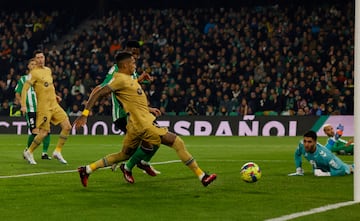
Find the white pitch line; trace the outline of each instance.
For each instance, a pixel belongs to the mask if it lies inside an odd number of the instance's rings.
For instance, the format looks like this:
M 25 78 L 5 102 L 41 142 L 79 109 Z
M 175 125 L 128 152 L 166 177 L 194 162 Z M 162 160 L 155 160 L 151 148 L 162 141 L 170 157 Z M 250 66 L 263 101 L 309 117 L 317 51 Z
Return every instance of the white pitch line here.
M 55 174 L 61 174 L 68 173 L 77 172 L 77 170 L 66 170 L 64 171 L 59 171 L 41 172 L 37 173 L 21 174 L 16 175 L 0 176 L 0 179 L 13 178 L 25 177 L 36 176 L 44 175 Z M 151 164 L 156 165 L 167 164 L 174 163 L 178 163 L 182 161 L 180 160 L 170 160 L 172 161 L 155 162 Z M 99 168 L 102 169 L 107 169 L 111 167 L 106 167 L 104 168 Z
M 77 172 L 77 170 L 66 170 L 64 171 L 55 171 L 43 172 L 26 174 L 10 175 L 4 176 L 0 176 L 0 179 L 13 178 L 24 177 L 37 176 L 41 175 L 58 174 L 62 174 L 66 173 Z M 158 165 L 176 163 L 181 163 L 181 160 L 169 160 L 171 161 L 153 162 L 150 164 L 154 165 Z M 248 159 L 243 159 L 241 160 L 205 160 L 203 161 L 218 162 L 231 162 L 248 161 L 252 161 Z M 284 160 L 258 160 L 256 161 L 267 162 L 269 161 L 274 162 L 284 162 Z M 111 167 L 107 167 L 105 168 L 99 168 L 102 169 L 107 169 Z
M 0 179 L 11 178 L 25 177 L 34 176 L 42 175 L 55 174 L 59 174 L 75 172 L 78 170 L 67 170 L 65 171 L 60 171 L 44 172 L 35 173 L 25 174 L 14 175 L 4 176 L 0 176 Z
M 174 163 L 178 163 L 182 161 L 180 160 L 173 160 L 169 161 L 157 162 L 151 163 L 151 165 L 158 165 L 165 164 Z
M 324 212 L 330 210 L 336 209 L 342 207 L 352 205 L 360 202 L 352 201 L 347 201 L 349 202 L 344 202 L 333 204 L 328 205 L 312 209 L 307 211 L 299 212 L 283 216 L 276 218 L 268 219 L 264 221 L 285 221 L 309 215 Z

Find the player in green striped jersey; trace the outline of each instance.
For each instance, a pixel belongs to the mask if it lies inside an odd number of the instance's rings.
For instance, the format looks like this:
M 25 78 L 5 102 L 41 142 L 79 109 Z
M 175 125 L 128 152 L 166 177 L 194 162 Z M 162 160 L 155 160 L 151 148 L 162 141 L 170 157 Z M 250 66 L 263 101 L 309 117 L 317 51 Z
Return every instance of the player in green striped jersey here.
M 329 137 L 325 146 L 326 147 L 333 152 L 335 152 L 340 155 L 353 155 L 354 150 L 354 146 L 353 139 L 351 139 L 347 141 L 341 138 L 344 127 L 340 123 L 339 125 L 336 129 L 336 133 L 332 125 L 328 124 L 324 124 L 323 129 L 324 133 Z M 340 133 L 339 131 L 340 128 Z
M 136 166 L 145 171 L 149 176 L 155 176 L 161 172 L 154 169 L 149 163 L 149 162 L 156 152 L 159 147 L 154 147 L 150 149 L 142 146 L 137 149 L 130 159 L 123 166 L 127 171 L 127 172 L 131 174 L 132 169 Z M 112 101 L 112 114 L 113 122 L 116 128 L 126 133 L 127 118 L 127 114 L 122 107 L 122 105 L 116 98 L 115 94 L 111 93 Z M 126 45 L 125 51 L 131 52 L 136 60 L 138 60 L 140 53 L 140 47 L 139 42 L 135 41 L 128 41 Z M 89 98 L 98 90 L 102 87 L 106 85 L 110 82 L 112 78 L 114 73 L 118 72 L 118 68 L 115 63 L 108 72 L 105 79 L 101 84 L 94 88 Z M 138 79 L 139 82 L 146 83 L 141 76 L 134 72 L 133 79 Z M 112 171 L 115 171 L 117 164 L 111 165 Z M 125 176 L 125 178 L 129 183 L 129 181 Z
M 37 103 L 36 94 L 32 86 L 30 88 L 27 93 L 26 102 L 26 112 L 25 116 L 27 121 L 28 128 L 29 128 L 31 133 L 28 137 L 27 146 L 28 148 L 33 141 L 36 135 L 36 111 Z M 21 102 L 21 94 L 23 87 L 24 84 L 29 78 L 28 74 L 22 76 L 19 80 L 17 85 L 15 89 L 15 94 L 16 98 L 19 103 Z M 43 142 L 42 159 L 50 160 L 51 158 L 47 153 L 49 145 L 50 145 L 50 134 L 49 134 L 44 138 Z M 36 62 L 34 58 L 32 58 L 33 59 L 30 59 L 27 67 L 28 67 L 29 71 L 28 73 L 36 66 Z

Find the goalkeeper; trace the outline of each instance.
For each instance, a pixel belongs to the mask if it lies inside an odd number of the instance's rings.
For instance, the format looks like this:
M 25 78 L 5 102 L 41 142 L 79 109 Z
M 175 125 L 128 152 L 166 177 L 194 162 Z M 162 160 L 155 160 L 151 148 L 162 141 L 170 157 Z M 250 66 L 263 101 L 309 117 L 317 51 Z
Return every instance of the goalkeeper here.
M 340 124 L 338 126 L 336 129 L 336 134 L 333 127 L 329 124 L 324 124 L 323 129 L 324 133 L 328 136 L 328 140 L 326 145 L 324 146 L 330 150 L 330 151 L 335 152 L 340 155 L 353 155 L 354 144 L 352 138 L 348 141 L 341 139 L 342 133 L 344 129 L 344 126 Z
M 309 161 L 313 168 L 313 172 L 315 176 L 341 176 L 353 173 L 353 169 L 354 165 L 350 165 L 346 164 L 340 159 L 336 156 L 328 149 L 319 143 L 317 141 L 317 134 L 313 131 L 309 131 L 304 134 L 303 139 L 299 144 L 295 152 L 295 160 L 296 172 L 288 175 L 291 176 L 300 176 L 305 174 L 302 168 L 302 155 Z

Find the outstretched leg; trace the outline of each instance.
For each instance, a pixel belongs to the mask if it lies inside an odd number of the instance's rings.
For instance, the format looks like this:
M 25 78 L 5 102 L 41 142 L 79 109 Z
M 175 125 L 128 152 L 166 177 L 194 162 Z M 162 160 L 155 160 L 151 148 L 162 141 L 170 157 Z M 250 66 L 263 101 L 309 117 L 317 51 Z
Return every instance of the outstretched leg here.
M 78 170 L 80 176 L 81 182 L 84 187 L 86 187 L 88 182 L 88 178 L 92 172 L 96 171 L 97 169 L 102 168 L 113 165 L 115 163 L 116 163 L 129 159 L 129 158 L 135 151 L 135 149 L 129 148 L 124 148 L 125 144 L 120 152 L 110 154 L 88 165 L 79 167 Z
M 178 156 L 186 166 L 196 174 L 204 186 L 207 186 L 216 179 L 216 174 L 212 174 L 210 175 L 205 173 L 198 165 L 196 161 L 189 152 L 188 152 L 182 139 L 176 135 L 172 133 L 168 132 L 166 135 L 162 136 L 162 144 L 164 144 L 173 148 L 176 152 Z

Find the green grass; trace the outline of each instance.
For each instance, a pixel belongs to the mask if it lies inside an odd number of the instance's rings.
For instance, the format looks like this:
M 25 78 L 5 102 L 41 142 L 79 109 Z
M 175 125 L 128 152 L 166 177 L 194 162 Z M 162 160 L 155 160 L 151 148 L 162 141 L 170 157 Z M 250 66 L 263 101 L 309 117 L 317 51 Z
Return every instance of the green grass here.
M 162 172 L 158 177 L 151 177 L 134 168 L 135 185 L 124 182 L 121 172 L 112 173 L 110 169 L 98 170 L 90 176 L 87 189 L 82 187 L 76 168 L 94 161 L 121 148 L 122 136 L 70 136 L 62 152 L 69 165 L 63 165 L 54 160 L 46 161 L 40 159 L 41 146 L 35 152 L 36 165 L 30 165 L 21 158 L 27 136 L 0 135 L 0 177 L 45 172 L 68 171 L 64 173 L 56 173 L 22 177 L 0 178 L 0 195 L 2 204 L 0 208 L 1 220 L 57 220 L 61 221 L 116 220 L 175 220 L 262 220 L 282 216 L 331 204 L 353 200 L 353 176 L 335 177 L 313 177 L 308 161 L 304 163 L 305 177 L 288 177 L 287 173 L 294 172 L 293 154 L 300 137 L 183 137 L 188 149 L 196 159 L 202 169 L 218 174 L 218 179 L 208 187 L 203 187 L 195 175 L 180 162 L 156 164 L 167 161 L 178 160 L 174 151 L 167 147 L 161 147 L 153 159 L 154 167 Z M 360 220 L 360 203 L 350 206 L 302 217 L 294 220 Z M 239 168 L 248 161 L 254 161 L 261 167 L 263 175 L 260 181 L 250 184 L 240 180 Z M 51 153 L 58 137 L 52 134 L 50 152 Z M 349 163 L 353 161 L 353 156 L 340 156 L 343 160 Z M 325 142 L 324 138 L 320 138 L 320 142 Z

